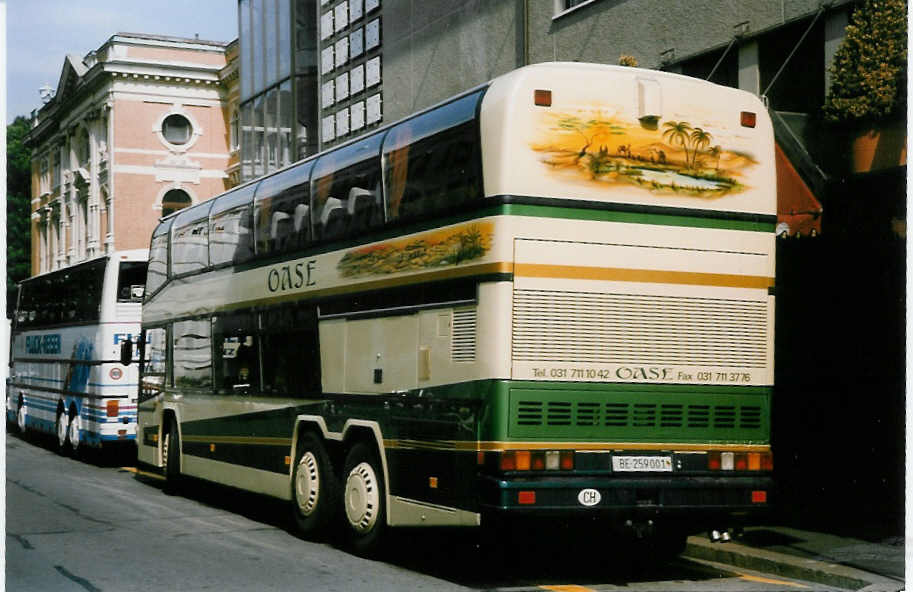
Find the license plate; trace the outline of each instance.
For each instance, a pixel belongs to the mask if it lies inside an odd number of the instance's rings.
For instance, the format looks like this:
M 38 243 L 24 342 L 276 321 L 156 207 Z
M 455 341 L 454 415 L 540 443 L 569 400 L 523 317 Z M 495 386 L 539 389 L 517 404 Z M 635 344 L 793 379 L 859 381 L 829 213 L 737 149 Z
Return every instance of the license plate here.
M 612 461 L 613 471 L 620 472 L 670 472 L 673 470 L 672 463 L 672 458 L 669 456 L 613 456 Z

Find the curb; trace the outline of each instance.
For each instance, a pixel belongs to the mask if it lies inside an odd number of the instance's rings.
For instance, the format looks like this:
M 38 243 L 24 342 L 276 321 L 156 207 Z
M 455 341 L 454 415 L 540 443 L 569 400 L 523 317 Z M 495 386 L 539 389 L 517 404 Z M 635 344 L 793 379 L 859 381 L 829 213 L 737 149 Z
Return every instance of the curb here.
M 903 589 L 904 583 L 843 565 L 789 555 L 751 547 L 734 542 L 722 543 L 712 543 L 704 537 L 692 536 L 688 538 L 686 549 L 682 555 L 688 558 L 704 560 L 739 567 L 792 579 L 809 581 L 846 589 L 857 590 L 875 585 L 878 589 L 891 590 Z

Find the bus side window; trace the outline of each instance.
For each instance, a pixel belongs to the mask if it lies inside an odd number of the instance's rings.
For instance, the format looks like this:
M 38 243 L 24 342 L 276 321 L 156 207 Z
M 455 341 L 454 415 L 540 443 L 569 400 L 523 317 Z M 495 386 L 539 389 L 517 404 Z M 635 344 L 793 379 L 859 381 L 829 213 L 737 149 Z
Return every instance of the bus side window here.
M 320 364 L 316 309 L 314 305 L 284 305 L 261 313 L 261 343 L 264 389 L 264 393 L 303 397 L 319 393 L 321 389 Z
M 279 172 L 263 180 L 257 188 L 254 203 L 254 224 L 257 254 L 287 252 L 305 247 L 311 241 L 310 228 L 310 171 L 314 161 L 309 161 Z
M 452 209 L 481 196 L 481 183 L 479 142 L 474 110 L 482 94 L 475 93 L 454 101 L 442 107 L 402 122 L 390 130 L 385 140 L 383 149 L 385 165 L 384 177 L 387 214 L 387 220 L 412 219 Z
M 203 389 L 208 389 L 212 387 L 211 328 L 210 319 L 198 319 L 174 322 L 172 330 L 172 368 L 175 386 Z
M 230 395 L 234 394 L 239 395 L 259 392 L 260 388 L 259 354 L 255 315 L 248 313 L 241 313 L 217 317 L 213 319 L 215 389 L 218 394 Z
M 315 236 L 323 240 L 328 240 L 359 235 L 368 229 L 385 223 L 381 197 L 380 145 L 384 134 L 377 134 L 361 141 L 328 153 L 317 160 L 314 169 L 312 185 L 312 210 L 315 214 L 314 223 Z
M 167 358 L 167 331 L 165 327 L 146 328 L 145 335 L 146 343 L 144 348 L 143 363 L 143 383 L 142 387 L 144 391 L 151 391 L 146 394 L 155 395 L 162 387 L 166 386 Z

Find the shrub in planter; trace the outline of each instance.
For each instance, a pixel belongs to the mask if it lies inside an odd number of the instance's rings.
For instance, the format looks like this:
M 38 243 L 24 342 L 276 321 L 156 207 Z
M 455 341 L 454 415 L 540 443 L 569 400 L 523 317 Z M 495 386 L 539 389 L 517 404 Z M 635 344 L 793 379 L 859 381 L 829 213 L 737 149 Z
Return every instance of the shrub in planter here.
M 878 165 L 876 152 L 881 152 L 886 164 L 905 164 L 905 126 L 907 71 L 907 6 L 905 0 L 863 0 L 853 13 L 845 38 L 835 55 L 831 71 L 831 85 L 823 110 L 826 121 L 852 132 L 854 148 L 861 152 L 855 156 L 854 170 L 862 170 Z M 883 143 L 893 144 L 893 148 L 879 145 Z

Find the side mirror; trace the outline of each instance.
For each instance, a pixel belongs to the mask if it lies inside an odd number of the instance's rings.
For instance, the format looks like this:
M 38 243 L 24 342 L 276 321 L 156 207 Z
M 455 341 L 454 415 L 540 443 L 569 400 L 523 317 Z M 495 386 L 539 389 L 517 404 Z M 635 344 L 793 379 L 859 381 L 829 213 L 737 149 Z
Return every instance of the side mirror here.
M 120 357 L 120 363 L 125 366 L 129 366 L 132 362 L 133 358 L 133 342 L 128 339 L 121 342 Z

